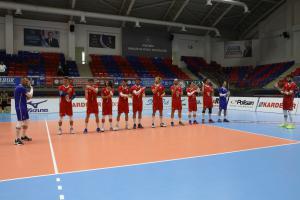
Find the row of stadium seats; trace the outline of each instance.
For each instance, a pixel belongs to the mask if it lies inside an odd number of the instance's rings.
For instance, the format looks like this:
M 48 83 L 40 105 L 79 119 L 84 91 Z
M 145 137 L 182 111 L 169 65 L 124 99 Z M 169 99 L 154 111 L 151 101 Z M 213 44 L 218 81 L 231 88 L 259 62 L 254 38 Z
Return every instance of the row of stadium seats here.
M 148 78 L 152 78 L 156 76 L 160 76 L 163 78 L 172 78 L 189 79 L 189 77 L 176 66 L 172 65 L 172 60 L 168 58 L 152 58 L 148 57 L 128 56 L 127 57 L 106 55 L 95 55 L 90 55 L 91 59 L 90 66 L 93 76 L 104 77 L 133 77 Z
M 254 67 L 250 66 L 232 67 L 222 67 L 214 61 L 209 64 L 202 58 L 198 57 L 188 57 L 184 56 L 181 60 L 186 63 L 187 67 L 191 71 L 201 79 L 201 74 L 209 78 L 215 82 L 221 85 L 220 81 L 224 80 L 228 80 L 233 86 L 241 88 L 257 88 L 262 87 L 269 83 L 278 77 L 287 70 L 294 65 L 294 62 L 288 62 L 269 64 L 265 65 L 261 65 Z
M 24 51 L 19 51 L 18 54 L 13 54 L 11 55 L 4 52 L 0 52 L 0 61 L 5 63 L 8 69 L 5 75 L 12 76 L 47 76 L 45 77 L 53 76 L 57 76 L 58 66 L 61 65 L 64 70 L 66 75 L 77 77 L 80 75 L 77 68 L 76 62 L 70 61 L 65 62 L 64 54 L 60 53 L 44 53 L 46 52 L 39 53 L 35 53 Z
M 291 72 L 288 76 L 290 75 L 294 77 L 299 77 L 295 79 L 299 80 L 297 79 L 299 79 L 300 75 L 300 67 L 296 68 L 293 72 Z M 283 82 L 284 84 L 287 80 L 286 79 L 286 77 L 284 78 L 279 81 L 279 85 L 283 85 Z

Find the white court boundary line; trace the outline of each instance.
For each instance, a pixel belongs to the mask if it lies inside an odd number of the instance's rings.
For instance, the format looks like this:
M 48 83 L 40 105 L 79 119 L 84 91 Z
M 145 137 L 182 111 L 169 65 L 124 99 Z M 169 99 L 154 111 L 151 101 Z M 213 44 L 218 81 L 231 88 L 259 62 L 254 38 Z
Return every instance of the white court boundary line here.
M 47 133 L 49 143 L 51 155 L 53 164 L 54 172 L 55 174 L 59 174 L 56 160 L 54 151 L 52 143 L 49 129 L 48 125 L 47 120 L 44 120 L 45 122 Z
M 211 124 L 206 123 L 205 125 L 213 127 L 226 129 L 228 130 L 241 132 L 243 133 L 255 135 L 263 137 L 267 137 L 275 139 L 285 140 L 291 142 L 295 142 L 300 143 L 300 141 L 288 139 L 276 136 L 273 136 L 262 133 L 257 133 L 249 131 L 237 129 L 225 127 Z
M 168 163 L 169 162 L 185 160 L 200 158 L 212 157 L 225 155 L 230 154 L 248 152 L 259 150 L 270 149 L 274 148 L 287 146 L 298 145 L 300 144 L 300 141 L 294 141 L 295 143 L 277 145 L 261 147 L 252 148 L 240 150 L 224 152 L 225 153 L 218 153 L 203 155 L 187 157 L 172 159 L 157 161 L 148 162 L 133 164 L 116 166 L 100 168 L 95 168 L 83 170 L 77 170 L 68 172 L 58 173 L 60 175 L 77 173 L 95 171 L 100 170 L 98 171 L 113 169 L 123 168 L 130 167 L 147 165 L 152 164 Z M 56 174 L 46 174 L 44 175 L 32 176 L 12 179 L 0 180 L 0 183 L 5 182 L 20 180 L 35 178 L 58 175 Z

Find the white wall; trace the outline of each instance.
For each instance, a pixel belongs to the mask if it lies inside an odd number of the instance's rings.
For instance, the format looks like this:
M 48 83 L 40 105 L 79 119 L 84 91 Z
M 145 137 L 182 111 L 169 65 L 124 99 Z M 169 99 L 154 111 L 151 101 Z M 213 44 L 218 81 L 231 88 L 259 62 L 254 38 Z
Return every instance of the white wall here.
M 114 55 L 121 55 L 122 50 L 121 33 L 121 29 L 119 28 L 106 27 L 98 26 L 85 25 L 81 24 L 77 24 L 75 27 L 75 38 L 76 42 L 75 46 L 78 47 L 84 47 L 86 54 L 86 55 L 93 54 Z M 89 33 L 108 34 L 117 36 L 116 37 L 116 47 L 115 49 L 101 48 L 90 48 L 89 45 Z
M 210 55 L 210 38 L 208 37 L 203 37 L 191 35 L 178 34 L 174 34 L 174 38 L 172 42 L 172 47 L 173 63 L 179 65 L 180 65 L 180 60 L 181 56 L 189 56 L 202 57 L 206 59 L 209 62 L 211 58 Z
M 4 17 L 0 17 L 0 47 L 1 51 L 3 49 L 5 49 L 5 28 Z
M 14 21 L 14 52 L 16 53 L 20 50 L 28 51 L 32 51 L 53 52 L 59 52 L 64 53 L 67 58 L 68 54 L 68 35 L 69 27 L 67 23 L 63 23 L 44 21 L 31 20 L 23 19 L 19 19 L 15 18 Z M 60 47 L 58 48 L 48 48 L 38 47 L 24 46 L 24 28 L 42 29 L 59 31 L 60 33 Z

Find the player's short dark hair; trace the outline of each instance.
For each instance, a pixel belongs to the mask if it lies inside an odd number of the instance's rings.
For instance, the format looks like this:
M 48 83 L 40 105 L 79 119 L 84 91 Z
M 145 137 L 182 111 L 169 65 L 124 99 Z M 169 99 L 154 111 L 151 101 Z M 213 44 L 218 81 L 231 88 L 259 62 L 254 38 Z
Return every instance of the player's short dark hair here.
M 112 81 L 107 81 L 105 85 L 111 87 L 113 87 L 113 85 Z
M 68 76 L 64 76 L 63 79 L 68 80 L 69 80 L 69 77 Z
M 88 82 L 94 82 L 94 79 L 88 79 Z
M 204 78 L 203 81 L 205 84 L 208 80 L 208 78 Z
M 142 81 L 142 79 L 138 77 L 139 78 L 134 79 L 137 80 Z
M 294 78 L 293 75 L 288 75 L 287 78 L 293 79 Z

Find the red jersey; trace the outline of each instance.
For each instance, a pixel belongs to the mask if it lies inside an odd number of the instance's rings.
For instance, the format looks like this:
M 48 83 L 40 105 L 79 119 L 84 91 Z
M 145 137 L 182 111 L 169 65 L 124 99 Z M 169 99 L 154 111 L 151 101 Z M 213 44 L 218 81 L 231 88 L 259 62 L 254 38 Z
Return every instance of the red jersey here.
M 294 82 L 288 83 L 289 82 L 285 83 L 283 88 L 282 91 L 285 92 L 292 92 L 292 94 L 288 95 L 284 94 L 283 101 L 283 110 L 293 110 L 294 108 L 294 103 L 295 91 L 297 90 L 297 86 Z
M 190 87 L 186 89 L 187 94 L 188 93 L 190 93 L 195 92 L 190 96 L 188 96 L 188 108 L 189 112 L 196 111 L 197 111 L 197 93 L 195 88 L 190 88 Z
M 134 113 L 138 111 L 141 112 L 142 112 L 143 104 L 143 96 L 145 93 L 145 88 L 140 86 L 141 85 L 134 85 L 131 87 L 132 99 L 133 111 Z M 139 93 L 137 94 L 134 93 Z
M 181 110 L 182 108 L 181 95 L 182 97 L 182 88 L 179 86 L 172 85 L 170 89 L 171 89 L 172 93 L 172 110 Z
M 152 91 L 156 89 L 156 90 L 153 94 L 153 111 L 160 110 L 158 111 L 162 111 L 163 109 L 163 97 L 161 95 L 165 93 L 165 89 L 163 85 L 159 84 L 160 85 L 152 85 L 151 90 L 152 88 Z
M 122 98 L 121 93 L 125 95 L 129 95 L 130 94 L 130 90 L 129 87 L 125 86 L 127 87 L 119 86 L 118 90 L 119 92 L 118 109 L 118 113 L 129 113 L 129 110 L 128 97 L 123 97 Z
M 203 107 L 206 108 L 212 108 L 213 106 L 213 90 L 212 86 L 208 85 L 209 84 L 204 84 L 203 89 Z
M 98 104 L 97 100 L 98 92 L 97 92 L 94 90 L 99 88 L 97 87 L 99 86 L 95 85 L 90 86 L 94 89 L 88 88 L 86 90 L 86 95 L 87 105 L 86 103 L 87 107 L 87 113 L 89 114 L 93 113 L 97 114 L 99 113 Z
M 106 97 L 110 95 L 111 95 L 110 97 L 106 98 L 102 98 L 102 115 L 112 115 L 112 101 L 113 89 L 109 90 L 107 88 L 103 88 L 101 91 L 101 96 L 105 96 Z
M 71 116 L 73 115 L 72 106 L 72 97 L 73 97 L 75 93 L 74 89 L 71 85 L 65 86 L 66 85 L 62 85 L 58 87 L 59 92 L 63 95 L 60 96 L 60 116 L 64 116 L 66 115 Z

